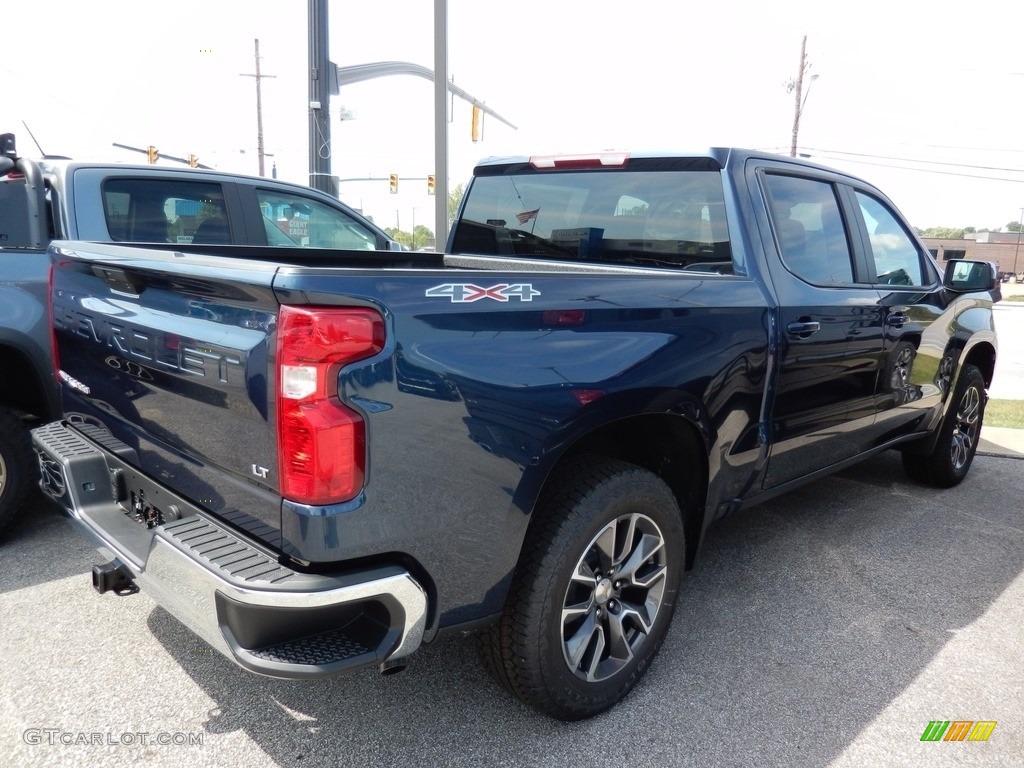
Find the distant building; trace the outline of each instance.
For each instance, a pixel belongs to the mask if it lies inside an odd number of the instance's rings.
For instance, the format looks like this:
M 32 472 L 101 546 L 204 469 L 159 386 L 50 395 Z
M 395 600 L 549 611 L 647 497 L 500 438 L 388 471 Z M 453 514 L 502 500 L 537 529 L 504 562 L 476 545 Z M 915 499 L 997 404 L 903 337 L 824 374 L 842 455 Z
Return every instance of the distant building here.
M 1021 235 L 1015 232 L 978 232 L 965 234 L 964 239 L 921 238 L 939 263 L 954 259 L 963 259 L 985 261 L 996 263 L 1000 272 L 1024 272 L 1024 247 L 1019 247 Z

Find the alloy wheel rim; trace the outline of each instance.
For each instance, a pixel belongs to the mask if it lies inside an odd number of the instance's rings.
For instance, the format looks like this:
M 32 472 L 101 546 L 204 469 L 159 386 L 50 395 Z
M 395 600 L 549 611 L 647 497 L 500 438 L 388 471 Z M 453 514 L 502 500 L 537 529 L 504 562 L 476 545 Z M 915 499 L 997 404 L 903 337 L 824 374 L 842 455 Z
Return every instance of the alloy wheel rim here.
M 969 460 L 978 435 L 981 405 L 981 397 L 977 388 L 971 385 L 964 394 L 957 408 L 951 444 L 951 458 L 954 469 L 961 470 Z
M 2 456 L 0 456 L 0 496 L 2 496 L 6 487 L 7 481 L 7 476 L 6 465 L 4 461 Z
M 621 516 L 604 527 L 589 543 L 575 565 L 564 599 L 561 614 L 563 660 L 575 676 L 587 682 L 598 682 L 609 678 L 628 665 L 651 632 L 664 601 L 668 564 L 664 537 L 656 523 L 644 514 L 635 513 Z
M 906 387 L 909 381 L 910 371 L 913 355 L 912 348 L 904 348 L 897 356 L 894 362 L 891 384 L 894 390 L 898 390 Z

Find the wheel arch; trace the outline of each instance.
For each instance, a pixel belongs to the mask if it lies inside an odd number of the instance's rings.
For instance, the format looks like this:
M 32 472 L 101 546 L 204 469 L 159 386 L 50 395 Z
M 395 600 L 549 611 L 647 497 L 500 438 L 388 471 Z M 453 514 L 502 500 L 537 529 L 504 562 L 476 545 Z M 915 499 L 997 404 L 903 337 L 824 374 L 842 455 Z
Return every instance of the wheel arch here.
M 709 461 L 705 426 L 694 416 L 663 412 L 639 414 L 606 423 L 579 437 L 560 454 L 547 473 L 536 496 L 534 507 L 543 498 L 545 490 L 557 479 L 565 466 L 581 455 L 590 455 L 620 460 L 644 468 L 660 478 L 670 487 L 682 514 L 686 546 L 686 568 L 692 567 L 704 526 L 705 506 L 708 487 Z
M 956 408 L 953 395 L 964 369 L 968 366 L 973 366 L 979 369 L 986 389 L 991 386 L 994 375 L 996 356 L 996 347 L 992 334 L 967 345 L 961 338 L 951 339 L 942 359 L 955 361 L 951 376 L 946 380 L 943 401 L 929 434 L 921 439 L 904 445 L 901 449 L 904 454 L 923 456 L 930 454 L 934 449 L 939 436 L 942 423 L 946 419 L 951 408 Z
M 981 341 L 970 347 L 960 364 L 960 372 L 967 365 L 973 365 L 981 371 L 986 387 L 991 386 L 994 375 L 996 356 L 996 350 L 993 344 L 987 341 Z
M 20 348 L 9 343 L 0 342 L 0 368 L 6 375 L 0 378 L 0 405 L 44 419 L 55 418 L 60 414 L 55 391 L 55 387 L 44 372 L 40 371 L 30 355 Z

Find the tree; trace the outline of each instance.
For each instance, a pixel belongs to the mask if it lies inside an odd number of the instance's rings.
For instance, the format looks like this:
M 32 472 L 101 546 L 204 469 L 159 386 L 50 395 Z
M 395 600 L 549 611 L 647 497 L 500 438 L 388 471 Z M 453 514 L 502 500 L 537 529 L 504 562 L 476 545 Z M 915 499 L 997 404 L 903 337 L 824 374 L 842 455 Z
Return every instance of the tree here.
M 402 231 L 396 228 L 388 227 L 385 229 L 385 233 L 394 240 L 406 248 L 410 248 L 412 237 L 410 233 Z
M 966 230 L 962 228 L 936 227 L 929 227 L 922 232 L 923 237 L 939 239 L 963 239 Z
M 415 229 L 412 234 L 410 246 L 412 250 L 424 247 L 430 241 L 434 239 L 434 235 L 433 231 L 423 225 L 416 225 Z
M 464 193 L 464 184 L 460 183 L 453 189 L 449 192 L 447 204 L 448 221 L 450 225 L 454 221 Z
M 1012 221 L 1007 223 L 1005 229 L 1009 232 L 1017 232 L 1021 231 L 1021 226 L 1019 221 Z
M 394 240 L 410 250 L 415 250 L 421 248 L 434 239 L 434 234 L 432 230 L 423 225 L 417 225 L 412 233 L 389 227 L 385 229 L 385 233 Z

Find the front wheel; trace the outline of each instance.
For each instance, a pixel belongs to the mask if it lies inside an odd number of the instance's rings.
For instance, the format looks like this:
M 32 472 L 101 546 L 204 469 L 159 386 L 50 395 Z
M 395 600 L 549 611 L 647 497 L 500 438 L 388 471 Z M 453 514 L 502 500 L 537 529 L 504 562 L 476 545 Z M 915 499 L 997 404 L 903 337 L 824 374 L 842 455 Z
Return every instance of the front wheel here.
M 973 461 L 980 437 L 986 399 L 983 376 L 975 365 L 964 365 L 950 403 L 950 409 L 942 423 L 936 443 L 931 453 L 923 455 L 905 451 L 902 458 L 905 471 L 912 479 L 939 487 L 952 487 L 964 479 Z
M 502 619 L 481 638 L 480 649 L 485 662 L 512 693 L 536 709 L 563 720 L 577 720 L 597 714 L 623 698 L 641 678 L 663 641 L 673 614 L 685 556 L 682 516 L 670 488 L 653 473 L 628 463 L 585 456 L 568 467 L 543 498 L 521 556 Z

